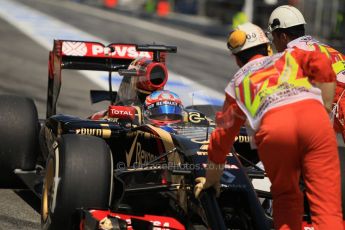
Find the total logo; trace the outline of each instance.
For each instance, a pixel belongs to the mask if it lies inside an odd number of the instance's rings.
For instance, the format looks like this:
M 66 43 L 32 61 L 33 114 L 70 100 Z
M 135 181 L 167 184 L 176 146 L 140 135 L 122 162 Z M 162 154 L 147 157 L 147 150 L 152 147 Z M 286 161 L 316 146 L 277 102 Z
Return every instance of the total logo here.
M 120 106 L 114 106 L 110 105 L 108 109 L 109 115 L 109 117 L 117 118 L 126 119 L 134 120 L 135 116 L 136 109 L 134 107 Z
M 126 111 L 114 109 L 110 109 L 111 113 L 111 115 L 127 115 L 132 116 L 135 114 L 131 113 L 131 111 Z

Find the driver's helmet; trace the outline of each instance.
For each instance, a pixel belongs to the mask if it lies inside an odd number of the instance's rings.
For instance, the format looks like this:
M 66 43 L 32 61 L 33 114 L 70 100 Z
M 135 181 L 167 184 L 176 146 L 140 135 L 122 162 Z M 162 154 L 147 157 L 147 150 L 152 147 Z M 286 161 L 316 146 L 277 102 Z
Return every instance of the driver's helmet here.
M 146 97 L 144 104 L 144 116 L 148 123 L 162 126 L 175 123 L 182 122 L 183 120 L 183 106 L 180 97 L 175 93 L 168 90 L 160 90 L 152 93 Z

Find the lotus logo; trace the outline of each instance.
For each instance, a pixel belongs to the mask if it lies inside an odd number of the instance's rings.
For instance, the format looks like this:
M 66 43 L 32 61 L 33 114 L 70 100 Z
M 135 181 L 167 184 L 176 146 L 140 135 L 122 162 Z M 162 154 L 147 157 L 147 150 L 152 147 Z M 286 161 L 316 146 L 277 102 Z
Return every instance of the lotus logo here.
M 132 143 L 129 153 L 126 151 L 125 150 L 126 154 L 126 157 L 127 167 L 129 167 L 131 162 L 134 151 L 136 145 L 137 139 L 139 133 L 137 133 Z

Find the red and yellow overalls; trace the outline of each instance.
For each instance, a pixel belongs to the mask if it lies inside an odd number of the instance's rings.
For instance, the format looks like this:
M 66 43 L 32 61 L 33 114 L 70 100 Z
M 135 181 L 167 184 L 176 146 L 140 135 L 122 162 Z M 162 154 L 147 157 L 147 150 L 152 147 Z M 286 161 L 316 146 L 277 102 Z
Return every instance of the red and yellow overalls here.
M 222 111 L 216 115 L 217 128 L 211 135 L 208 152 L 210 160 L 216 163 L 223 163 L 233 143 L 235 138 L 246 119 L 255 131 L 255 141 L 258 148 L 259 156 L 263 163 L 268 176 L 272 183 L 271 190 L 273 197 L 273 215 L 276 229 L 301 229 L 303 210 L 303 196 L 299 186 L 300 177 L 302 174 L 306 185 L 306 193 L 309 200 L 314 228 L 326 230 L 333 229 L 343 229 L 342 222 L 340 180 L 340 169 L 335 135 L 328 115 L 321 101 L 320 90 L 312 86 L 311 82 L 335 82 L 335 75 L 332 70 L 330 61 L 321 52 L 308 52 L 295 48 L 270 57 L 256 56 L 238 71 L 226 89 L 226 99 Z
M 337 83 L 336 92 L 334 100 L 334 128 L 337 132 L 341 133 L 345 143 L 345 122 L 344 118 L 345 110 L 345 56 L 338 51 L 327 45 L 321 43 L 310 36 L 303 36 L 292 41 L 286 45 L 290 48 L 297 47 L 304 50 L 313 51 L 319 51 L 323 53 L 330 59 L 332 63 L 332 67 L 337 77 Z

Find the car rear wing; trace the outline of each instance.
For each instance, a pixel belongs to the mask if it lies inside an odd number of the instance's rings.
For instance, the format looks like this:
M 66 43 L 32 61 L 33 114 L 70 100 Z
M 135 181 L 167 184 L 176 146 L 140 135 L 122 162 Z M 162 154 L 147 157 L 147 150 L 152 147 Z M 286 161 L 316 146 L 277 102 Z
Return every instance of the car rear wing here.
M 164 63 L 165 63 L 165 52 L 174 52 L 174 47 L 176 53 L 176 47 L 160 45 L 140 45 L 128 43 L 112 43 L 106 46 L 103 44 L 98 42 L 63 40 L 54 40 L 53 50 L 49 52 L 48 77 L 47 113 L 46 114 L 47 118 L 55 114 L 56 114 L 56 105 L 61 86 L 61 73 L 63 69 L 85 70 L 106 71 L 117 71 L 121 69 L 127 69 L 131 62 L 138 57 L 144 57 Z

